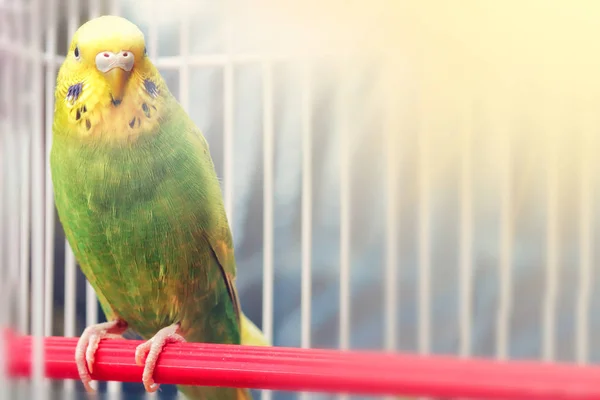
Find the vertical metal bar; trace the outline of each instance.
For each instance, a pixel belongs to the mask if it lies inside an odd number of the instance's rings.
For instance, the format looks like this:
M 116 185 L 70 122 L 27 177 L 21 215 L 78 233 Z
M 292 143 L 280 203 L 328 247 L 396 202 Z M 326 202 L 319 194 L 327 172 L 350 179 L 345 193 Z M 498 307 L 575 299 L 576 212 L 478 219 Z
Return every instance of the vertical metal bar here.
M 397 293 L 398 267 L 398 181 L 399 177 L 398 170 L 398 141 L 400 133 L 400 126 L 398 117 L 399 109 L 397 101 L 397 93 L 389 88 L 391 73 L 385 73 L 386 78 L 382 83 L 384 94 L 386 115 L 385 116 L 385 132 L 384 151 L 386 155 L 386 165 L 385 169 L 386 177 L 385 189 L 387 202 L 386 215 L 386 241 L 384 311 L 385 309 L 385 349 L 389 351 L 395 351 L 397 344 L 398 337 L 397 326 L 398 298 Z
M 301 249 L 302 254 L 301 265 L 301 346 L 308 349 L 311 345 L 311 304 L 312 282 L 311 263 L 312 265 L 312 106 L 311 78 L 308 64 L 304 64 L 302 70 L 302 89 L 301 108 L 302 130 L 302 213 L 301 234 L 302 238 Z M 307 400 L 310 398 L 308 393 L 302 393 L 300 398 Z
M 3 133 L 0 137 L 1 154 L 0 165 L 0 211 L 0 277 L 1 281 L 0 304 L 0 326 L 7 327 L 11 326 L 9 305 L 13 302 L 10 289 L 11 281 L 11 274 L 10 255 L 12 251 L 8 244 L 10 235 L 5 234 L 16 227 L 9 228 L 12 209 L 12 189 L 10 176 L 15 174 L 8 174 L 8 169 L 10 165 L 11 152 L 12 148 L 11 143 L 13 134 L 10 129 L 8 120 L 11 116 L 7 115 L 6 117 L 0 119 L 1 127 Z M 0 387 L 6 388 L 0 392 L 0 400 L 5 400 L 9 397 L 8 392 L 10 382 L 7 378 L 6 373 L 6 363 L 2 362 L 0 366 Z M 0 78 L 5 92 L 9 92 L 8 87 L 8 65 L 9 61 L 4 65 L 2 78 Z M 0 360 L 6 360 L 5 348 L 7 349 L 4 339 L 5 335 L 0 335 Z M 9 105 L 2 99 L 0 99 L 4 104 Z M 11 170 L 15 170 L 14 165 Z
M 3 320 L 8 314 L 3 313 L 10 299 L 5 297 L 8 292 L 6 285 L 10 284 L 8 277 L 8 263 L 5 259 L 7 255 L 6 239 L 9 228 L 8 220 L 10 201 L 7 194 L 11 193 L 7 176 L 7 161 L 9 156 L 8 152 L 9 132 L 6 118 L 0 118 L 0 128 L 2 133 L 0 136 L 0 292 L 0 326 L 7 326 L 7 321 Z M 1 338 L 0 337 L 0 346 L 4 345 Z M 3 371 L 4 366 L 2 365 L 0 370 Z M 4 350 L 0 348 L 0 352 Z
M 595 131 L 592 121 L 586 119 L 582 134 L 580 177 L 580 208 L 579 223 L 580 235 L 579 242 L 580 246 L 579 287 L 576 306 L 576 334 L 575 338 L 576 358 L 577 362 L 583 364 L 587 362 L 589 357 L 589 323 L 590 297 L 592 292 L 594 275 L 593 274 L 593 222 L 592 195 L 593 191 L 592 184 L 592 151 L 594 143 L 598 143 L 594 139 Z
M 97 297 L 93 288 L 89 282 L 86 282 L 86 326 L 94 325 L 98 323 L 98 302 Z
M 79 22 L 79 4 L 80 4 L 78 0 L 68 0 L 68 39 L 69 45 L 74 34 L 78 28 Z
M 472 151 L 472 129 L 471 118 L 472 112 L 470 98 L 467 98 L 464 105 L 462 125 L 462 145 L 460 205 L 460 248 L 459 261 L 460 271 L 459 275 L 460 295 L 459 305 L 460 313 L 460 338 L 459 351 L 462 356 L 470 356 L 471 348 L 471 322 L 473 263 L 472 251 L 473 241 L 473 210 Z
M 500 359 L 504 359 L 508 356 L 509 334 L 509 328 L 510 316 L 512 308 L 512 237 L 513 230 L 512 211 L 511 203 L 512 193 L 511 187 L 512 185 L 511 173 L 512 173 L 511 150 L 510 136 L 508 132 L 503 131 L 498 133 L 503 137 L 503 145 L 501 151 L 503 151 L 501 184 L 500 191 L 500 256 L 499 265 L 500 287 L 499 291 L 500 301 L 497 318 L 496 356 Z
M 311 84 L 310 73 L 306 64 L 303 68 L 301 110 L 302 126 L 302 225 L 301 229 L 302 241 L 301 282 L 301 346 L 304 348 L 309 348 L 311 339 L 311 291 L 312 235 L 312 133 Z
M 273 116 L 273 76 L 272 65 L 270 61 L 264 61 L 262 66 L 263 74 L 263 146 L 264 180 L 263 196 L 264 200 L 263 223 L 263 303 L 262 328 L 265 336 L 271 343 L 273 339 L 273 291 L 274 277 L 273 254 L 273 210 L 274 162 L 274 139 Z M 271 397 L 271 391 L 263 391 L 263 400 L 269 400 Z
M 336 120 L 338 128 L 340 165 L 339 164 L 340 192 L 340 259 L 339 328 L 339 345 L 340 349 L 349 349 L 350 339 L 350 234 L 351 230 L 350 199 L 350 140 L 348 100 L 350 79 L 347 73 L 342 72 L 343 74 L 338 92 Z M 338 400 L 346 400 L 349 398 L 347 394 L 339 394 Z
M 15 91 L 16 95 L 12 101 L 16 102 L 15 116 L 17 121 L 15 125 L 21 139 L 20 157 L 21 175 L 19 182 L 21 186 L 21 198 L 20 205 L 21 217 L 20 224 L 21 228 L 20 247 L 20 282 L 19 331 L 23 334 L 29 334 L 30 298 L 30 289 L 29 285 L 30 277 L 30 172 L 31 147 L 30 144 L 31 134 L 25 129 L 26 121 L 23 110 L 24 103 L 23 98 L 23 63 L 24 65 L 23 55 L 20 55 L 15 72 L 15 78 L 17 86 Z M 16 42 L 18 46 L 26 46 L 23 39 L 23 29 L 22 24 L 17 24 L 16 35 L 17 38 Z
M 19 202 L 20 198 L 19 183 L 21 174 L 19 160 L 19 132 L 15 123 L 16 103 L 13 95 L 19 92 L 15 90 L 15 68 L 16 64 L 13 56 L 6 62 L 2 85 L 6 90 L 2 91 L 7 112 L 5 121 L 7 144 L 7 165 L 12 166 L 14 173 L 7 174 L 7 179 L 10 190 L 7 199 L 9 203 L 7 218 L 9 226 L 13 229 L 7 238 L 7 267 L 9 275 L 7 289 L 7 298 L 11 301 L 4 304 L 11 314 L 7 316 L 11 326 L 18 325 L 20 321 L 15 319 L 14 309 L 20 314 L 21 299 L 15 289 L 20 287 L 20 266 L 19 262 L 21 229 L 19 222 L 20 217 Z M 8 389 L 12 392 L 14 386 L 9 384 Z M 10 393 L 6 394 L 10 399 Z
M 45 104 L 46 144 L 46 159 L 45 206 L 45 264 L 46 268 L 45 303 L 45 325 L 44 332 L 45 336 L 50 336 L 53 334 L 54 280 L 54 257 L 55 235 L 54 233 L 55 221 L 53 191 L 50 168 L 49 167 L 49 157 L 52 144 L 52 128 L 54 113 L 54 88 L 56 76 L 56 63 L 54 59 L 57 49 L 56 43 L 57 27 L 56 0 L 47 0 L 48 7 L 46 37 L 46 50 L 50 57 L 46 66 L 45 83 Z
M 100 16 L 100 2 L 96 0 L 88 0 L 88 11 L 89 19 L 92 19 L 97 17 Z
M 29 245 L 30 241 L 29 230 L 30 214 L 29 216 L 30 204 L 30 169 L 28 165 L 30 158 L 30 138 L 23 131 L 23 127 L 18 127 L 21 133 L 20 154 L 21 175 L 20 183 L 21 187 L 20 200 L 20 250 L 19 261 L 20 265 L 19 306 L 19 322 L 18 326 L 19 332 L 25 334 L 29 333 L 29 282 L 30 268 Z
M 71 248 L 67 240 L 65 240 L 65 280 L 64 285 L 65 289 L 64 298 L 64 335 L 68 337 L 72 337 L 76 335 L 76 286 L 77 282 L 76 265 L 75 257 Z M 69 0 L 68 5 L 68 41 L 70 42 L 79 24 L 79 2 L 76 0 Z M 64 380 L 64 390 L 69 395 L 73 393 L 75 389 L 75 380 Z
M 180 42 L 181 64 L 179 67 L 180 74 L 179 81 L 179 92 L 180 102 L 183 108 L 189 113 L 189 81 L 190 83 L 189 74 L 189 54 L 190 50 L 189 37 L 190 36 L 189 29 L 190 20 L 189 19 L 189 13 L 184 10 L 180 14 L 181 25 L 180 28 Z
M 340 296 L 339 345 L 341 349 L 349 349 L 350 305 L 350 234 L 351 230 L 350 219 L 350 138 L 348 115 L 349 113 L 347 99 L 348 94 L 349 78 L 346 76 L 342 78 L 341 89 L 339 92 L 339 107 L 337 116 L 339 125 L 340 159 L 340 249 Z
M 420 103 L 421 109 L 419 113 L 420 119 L 417 123 L 421 126 L 418 132 L 418 166 L 419 208 L 418 239 L 419 279 L 418 290 L 419 308 L 418 329 L 419 335 L 418 348 L 421 353 L 428 354 L 430 350 L 430 291 L 431 267 L 430 198 L 430 149 L 429 126 L 427 122 L 429 92 L 426 80 L 424 86 L 421 90 L 423 98 Z
M 398 190 L 398 184 L 397 141 L 395 136 L 399 134 L 399 130 L 396 121 L 392 121 L 386 128 L 386 156 L 386 192 L 387 196 L 386 239 L 385 282 L 385 348 L 389 351 L 394 351 L 397 345 L 398 337 L 397 327 L 398 301 L 397 289 L 396 285 L 398 281 L 398 200 L 397 192 Z
M 45 186 L 44 181 L 44 162 L 45 158 L 44 133 L 41 117 L 43 111 L 42 100 L 43 53 L 41 39 L 41 9 L 42 5 L 41 0 L 35 0 L 31 5 L 31 54 L 34 66 L 31 77 L 32 83 L 32 91 L 34 95 L 30 97 L 32 113 L 37 118 L 31 118 L 31 137 L 32 203 L 31 250 L 32 266 L 32 374 L 35 398 L 44 399 L 49 395 L 44 386 L 44 354 L 43 347 L 44 325 L 44 281 L 45 277 L 44 264 L 44 212 L 45 208 L 44 195 Z
M 384 136 L 382 152 L 385 156 L 385 166 L 386 230 L 386 247 L 384 277 L 384 297 L 383 301 L 384 319 L 384 349 L 391 352 L 396 350 L 398 342 L 398 289 L 397 285 L 399 268 L 398 233 L 399 199 L 398 195 L 399 177 L 399 161 L 398 146 L 401 136 L 398 96 L 399 83 L 395 78 L 398 74 L 398 66 L 391 59 L 387 59 L 380 75 L 381 79 L 379 85 L 380 94 L 379 98 L 383 99 L 384 120 L 383 131 Z M 386 396 L 384 400 L 394 400 L 394 396 Z
M 547 149 L 547 193 L 546 191 L 547 211 L 546 242 L 546 275 L 543 313 L 542 318 L 543 327 L 542 334 L 542 353 L 544 361 L 550 361 L 554 360 L 555 341 L 555 311 L 557 298 L 558 284 L 558 183 L 557 136 L 552 132 L 547 137 L 546 141 Z
M 109 8 L 111 16 L 112 15 L 116 15 L 116 16 L 120 15 L 120 0 L 110 0 Z
M 149 56 L 155 64 L 158 60 L 158 27 L 156 21 L 156 0 L 150 0 L 150 21 L 148 35 L 147 45 L 147 49 Z
M 233 167 L 234 159 L 233 140 L 234 118 L 234 78 L 233 61 L 231 56 L 232 48 L 232 41 L 231 2 L 226 0 L 225 5 L 224 25 L 225 23 L 225 50 L 227 59 L 224 68 L 224 116 L 223 149 L 224 178 L 223 182 L 224 202 L 225 210 L 229 220 L 230 228 L 233 233 L 233 214 L 234 210 L 233 203 L 234 174 Z
M 8 151 L 7 147 L 9 138 L 5 118 L 0 118 L 0 128 L 2 133 L 0 136 L 0 231 L 0 326 L 9 327 L 8 314 L 8 305 L 12 299 L 6 295 L 10 293 L 6 285 L 10 284 L 8 270 L 8 264 L 5 259 L 6 250 L 5 241 L 5 232 L 8 232 L 9 226 L 7 222 L 8 216 L 7 209 L 9 205 L 9 201 L 6 194 L 11 192 L 6 178 L 8 174 L 6 172 L 7 168 Z M 5 364 L 3 361 L 0 366 L 0 387 L 6 387 L 6 373 Z M 0 334 L 0 360 L 5 360 L 6 356 L 4 353 L 5 345 L 4 336 Z M 0 393 L 0 400 L 6 399 L 6 393 Z

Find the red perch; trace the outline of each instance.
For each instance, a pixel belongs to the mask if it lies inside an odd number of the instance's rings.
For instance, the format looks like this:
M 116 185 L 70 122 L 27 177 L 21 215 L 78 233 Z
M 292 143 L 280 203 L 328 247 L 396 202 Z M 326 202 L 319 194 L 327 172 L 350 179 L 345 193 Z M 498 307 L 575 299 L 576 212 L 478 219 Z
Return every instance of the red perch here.
M 446 356 L 425 356 L 356 351 L 347 351 L 184 343 L 167 345 L 161 354 L 154 375 L 157 383 L 233 387 L 294 391 L 332 392 L 353 394 L 425 396 L 443 398 L 503 399 L 593 399 L 600 400 L 600 367 L 520 361 L 499 361 L 479 359 L 464 359 Z M 125 340 L 103 340 L 98 348 L 93 378 L 102 381 L 141 382 L 143 367 L 137 366 L 134 360 L 135 348 L 141 341 Z M 44 356 L 46 377 L 53 379 L 78 379 L 74 356 L 77 338 L 44 337 L 45 351 Z M 31 337 L 10 334 L 7 341 L 8 373 L 12 378 L 29 377 L 31 373 Z

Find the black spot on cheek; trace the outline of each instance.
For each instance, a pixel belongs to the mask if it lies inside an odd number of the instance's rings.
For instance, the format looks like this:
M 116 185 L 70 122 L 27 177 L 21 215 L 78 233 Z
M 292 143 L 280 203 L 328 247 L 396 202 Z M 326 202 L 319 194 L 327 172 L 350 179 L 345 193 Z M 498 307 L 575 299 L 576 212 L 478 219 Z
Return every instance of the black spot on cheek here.
M 145 79 L 144 82 L 144 86 L 146 90 L 152 97 L 156 97 L 159 93 L 158 88 L 157 88 L 155 83 L 148 79 Z
M 82 83 L 76 83 L 76 84 L 69 86 L 67 93 L 66 100 L 70 101 L 74 101 L 78 99 L 81 94 L 83 85 Z
M 143 103 L 142 106 L 143 111 L 146 116 L 146 117 L 150 118 L 150 111 L 148 105 L 145 103 Z
M 89 130 L 91 129 L 91 123 L 89 119 L 86 119 L 86 129 Z
M 87 110 L 86 105 L 83 105 L 82 111 L 83 113 L 87 112 Z
M 133 128 L 135 124 L 136 118 L 135 116 L 129 123 L 130 128 Z
M 81 114 L 80 109 L 77 109 L 76 114 L 76 120 L 79 120 L 81 118 Z

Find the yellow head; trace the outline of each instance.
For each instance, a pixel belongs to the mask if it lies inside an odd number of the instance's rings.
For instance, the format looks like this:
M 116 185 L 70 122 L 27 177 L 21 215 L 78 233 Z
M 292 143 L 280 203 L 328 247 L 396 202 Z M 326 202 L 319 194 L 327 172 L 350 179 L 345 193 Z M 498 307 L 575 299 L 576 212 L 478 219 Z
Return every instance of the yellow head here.
M 124 18 L 113 16 L 103 16 L 87 22 L 78 29 L 74 36 L 68 53 L 57 77 L 55 124 L 59 124 L 59 130 L 82 136 L 100 136 L 113 139 L 131 139 L 155 127 L 161 114 L 163 101 L 168 92 L 157 70 L 147 56 L 144 36 L 137 26 Z

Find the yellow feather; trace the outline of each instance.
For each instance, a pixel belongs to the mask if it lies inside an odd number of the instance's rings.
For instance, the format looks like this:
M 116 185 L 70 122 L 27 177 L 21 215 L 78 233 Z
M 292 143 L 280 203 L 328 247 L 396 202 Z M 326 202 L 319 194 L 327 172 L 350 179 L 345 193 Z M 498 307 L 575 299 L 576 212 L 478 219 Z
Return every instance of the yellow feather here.
M 241 316 L 241 344 L 249 346 L 271 346 L 271 344 L 266 338 L 262 332 L 246 315 L 242 313 Z
M 158 71 L 146 55 L 144 35 L 134 24 L 123 18 L 112 16 L 104 16 L 89 21 L 80 27 L 73 37 L 69 52 L 58 74 L 55 95 L 56 103 L 54 125 L 55 134 L 71 136 L 106 142 L 130 142 L 145 134 L 156 132 L 165 109 L 164 104 L 170 97 L 168 89 Z M 109 85 L 104 76 L 95 66 L 95 55 L 104 51 L 118 52 L 124 49 L 134 54 L 135 62 L 121 103 L 116 107 L 112 102 Z M 81 94 L 75 100 L 67 99 L 70 86 L 82 83 Z M 145 89 L 144 82 L 148 79 L 153 82 L 160 95 L 154 96 Z M 76 47 L 80 57 L 74 56 Z

